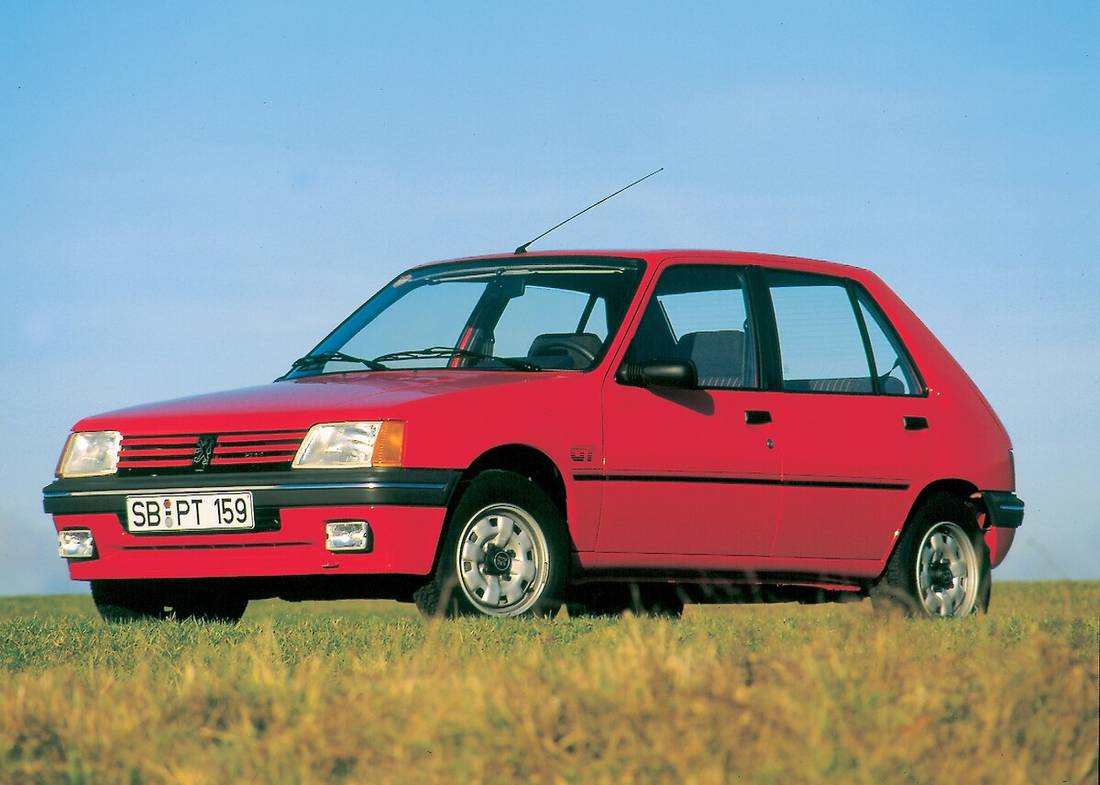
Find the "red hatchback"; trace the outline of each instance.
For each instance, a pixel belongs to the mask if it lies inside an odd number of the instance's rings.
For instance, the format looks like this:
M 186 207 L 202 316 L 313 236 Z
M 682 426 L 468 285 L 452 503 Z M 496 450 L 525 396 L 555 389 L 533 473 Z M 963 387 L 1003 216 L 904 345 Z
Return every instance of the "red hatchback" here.
M 415 601 L 425 613 L 545 614 L 568 602 L 572 613 L 679 612 L 685 602 L 744 596 L 842 597 L 863 594 L 934 616 L 961 616 L 988 607 L 992 568 L 1003 559 L 1022 520 L 1009 437 L 980 391 L 921 321 L 874 274 L 851 266 L 730 251 L 544 252 L 469 259 L 421 266 L 399 276 L 363 305 L 273 384 L 119 410 L 77 422 L 44 495 L 73 578 L 89 582 L 103 616 L 238 619 L 250 598 L 387 597 Z

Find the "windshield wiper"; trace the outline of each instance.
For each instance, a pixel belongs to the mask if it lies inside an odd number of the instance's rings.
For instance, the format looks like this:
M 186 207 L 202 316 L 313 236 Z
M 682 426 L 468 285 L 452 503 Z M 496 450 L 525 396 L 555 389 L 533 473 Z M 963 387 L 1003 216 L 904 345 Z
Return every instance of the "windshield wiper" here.
M 313 368 L 331 361 L 334 361 L 363 364 L 371 370 L 389 370 L 381 361 L 363 358 L 351 355 L 338 351 L 331 351 L 306 355 L 295 360 L 291 365 L 291 371 Z
M 389 353 L 375 357 L 372 362 L 381 363 L 393 361 L 426 359 L 452 356 L 473 359 L 496 361 L 510 368 L 526 371 L 542 371 L 541 367 L 522 359 L 498 356 L 460 348 L 440 346 L 421 349 Z

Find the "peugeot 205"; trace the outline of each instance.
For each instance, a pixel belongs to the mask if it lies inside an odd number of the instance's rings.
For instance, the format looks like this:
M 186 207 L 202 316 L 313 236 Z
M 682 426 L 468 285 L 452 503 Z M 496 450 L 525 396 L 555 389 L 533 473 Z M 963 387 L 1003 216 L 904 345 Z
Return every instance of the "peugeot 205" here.
M 107 620 L 153 617 L 239 619 L 251 598 L 385 597 L 414 602 L 426 614 L 549 614 L 567 602 L 574 613 L 679 612 L 685 602 L 729 597 L 720 587 L 800 588 L 827 597 L 863 596 L 930 616 L 957 617 L 988 608 L 992 569 L 1003 560 L 1022 521 L 1009 436 L 981 392 L 925 325 L 871 271 L 818 261 L 731 251 L 536 252 L 441 262 L 405 271 L 366 302 L 272 384 L 118 410 L 81 420 L 71 431 L 44 499 L 72 578 L 90 582 L 94 602 Z

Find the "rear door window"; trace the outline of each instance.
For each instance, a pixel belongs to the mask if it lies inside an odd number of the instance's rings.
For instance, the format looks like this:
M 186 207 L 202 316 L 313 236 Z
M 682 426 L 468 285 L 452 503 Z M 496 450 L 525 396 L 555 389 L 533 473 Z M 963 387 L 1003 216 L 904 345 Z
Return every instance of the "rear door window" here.
M 775 314 L 779 344 L 783 390 L 800 392 L 873 393 L 874 388 L 867 350 L 846 284 L 843 280 L 831 277 L 781 271 L 766 271 L 766 278 Z
M 775 315 L 779 346 L 783 389 L 791 391 L 914 396 L 923 394 L 924 388 L 900 340 L 881 311 L 863 290 L 843 279 L 815 274 L 769 270 L 765 276 Z

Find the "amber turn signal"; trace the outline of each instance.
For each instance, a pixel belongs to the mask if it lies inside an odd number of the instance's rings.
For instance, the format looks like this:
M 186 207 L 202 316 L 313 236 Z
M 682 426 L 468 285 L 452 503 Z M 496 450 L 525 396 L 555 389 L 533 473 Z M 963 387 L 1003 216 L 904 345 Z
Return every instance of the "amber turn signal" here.
M 384 421 L 382 425 L 373 449 L 372 467 L 398 467 L 402 466 L 405 428 L 405 423 L 401 421 Z

